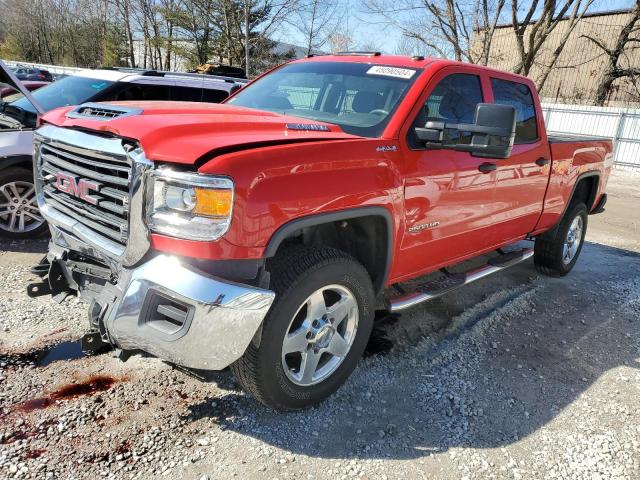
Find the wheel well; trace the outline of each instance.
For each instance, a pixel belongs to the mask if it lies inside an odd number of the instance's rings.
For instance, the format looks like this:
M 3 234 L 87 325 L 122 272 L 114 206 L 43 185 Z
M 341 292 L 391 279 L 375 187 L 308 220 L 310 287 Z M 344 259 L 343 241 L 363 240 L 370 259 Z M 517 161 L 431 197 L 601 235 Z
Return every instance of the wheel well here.
M 11 156 L 0 160 L 0 169 L 4 170 L 11 167 L 16 168 L 23 168 L 30 171 L 33 167 L 33 162 L 32 158 L 28 156 L 21 156 Z
M 570 202 L 573 203 L 580 201 L 586 204 L 588 213 L 590 212 L 594 205 L 598 188 L 599 180 L 599 176 L 595 175 L 591 175 L 585 177 L 579 178 Z
M 299 228 L 289 228 L 286 235 L 281 235 L 279 239 L 274 238 L 267 248 L 267 256 L 274 256 L 280 253 L 288 246 L 296 244 L 331 247 L 341 250 L 351 255 L 362 264 L 370 275 L 375 291 L 379 292 L 384 286 L 388 272 L 391 257 L 390 253 L 391 243 L 389 219 L 382 215 L 364 215 L 366 216 L 351 217 L 309 225 L 302 224 Z M 277 242 L 274 249 L 273 240 Z

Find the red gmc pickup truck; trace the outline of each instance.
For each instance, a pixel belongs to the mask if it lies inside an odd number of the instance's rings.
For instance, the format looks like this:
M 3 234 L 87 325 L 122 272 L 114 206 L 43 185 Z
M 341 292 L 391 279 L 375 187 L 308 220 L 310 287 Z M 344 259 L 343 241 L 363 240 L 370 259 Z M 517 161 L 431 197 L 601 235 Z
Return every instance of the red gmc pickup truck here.
M 368 342 L 376 308 L 398 312 L 532 257 L 536 268 L 545 275 L 564 276 L 574 267 L 583 243 L 589 214 L 604 210 L 605 190 L 612 163 L 612 143 L 609 139 L 554 137 L 546 132 L 538 96 L 530 79 L 496 70 L 439 59 L 348 52 L 293 61 L 268 72 L 219 105 L 164 102 L 109 103 L 60 109 L 46 114 L 36 135 L 34 160 L 39 207 L 53 234 L 47 257 L 32 270 L 44 280 L 28 287 L 31 295 L 51 294 L 58 300 L 74 292 L 89 302 L 89 332 L 84 338 L 86 349 L 107 343 L 126 353 L 140 349 L 174 364 L 196 369 L 220 370 L 230 367 L 241 386 L 258 400 L 277 409 L 298 409 L 317 403 L 335 391 L 353 371 Z M 477 256 L 490 257 L 484 266 L 458 274 L 446 269 Z M 439 277 L 409 292 L 401 283 L 442 269 Z M 526 238 L 535 242 L 531 250 L 511 247 Z

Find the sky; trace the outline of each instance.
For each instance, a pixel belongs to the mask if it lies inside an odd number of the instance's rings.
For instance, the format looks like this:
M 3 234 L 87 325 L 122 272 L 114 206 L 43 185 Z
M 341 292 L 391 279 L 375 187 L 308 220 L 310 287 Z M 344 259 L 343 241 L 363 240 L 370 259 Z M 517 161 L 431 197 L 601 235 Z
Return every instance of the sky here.
M 360 48 L 363 44 L 376 46 L 376 48 L 386 53 L 395 53 L 401 40 L 401 32 L 396 28 L 383 25 L 382 19 L 373 17 L 367 13 L 360 0 L 344 0 L 345 8 L 340 14 L 354 37 L 355 48 Z M 589 11 L 596 12 L 629 8 L 633 6 L 635 0 L 596 0 Z M 303 45 L 304 41 L 301 34 L 290 28 L 278 40 L 289 43 Z M 505 14 L 502 23 L 509 22 L 510 18 L 509 1 L 505 7 Z M 524 11 L 528 8 L 529 2 L 522 1 Z M 325 46 L 322 50 L 330 50 Z

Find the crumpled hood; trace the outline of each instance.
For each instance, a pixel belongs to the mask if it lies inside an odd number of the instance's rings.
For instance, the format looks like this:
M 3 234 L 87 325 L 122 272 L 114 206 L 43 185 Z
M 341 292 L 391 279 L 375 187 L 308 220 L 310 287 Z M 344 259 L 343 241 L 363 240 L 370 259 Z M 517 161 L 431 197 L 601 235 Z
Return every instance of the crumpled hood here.
M 70 127 L 107 133 L 137 141 L 141 144 L 148 160 L 190 164 L 208 155 L 213 156 L 218 152 L 227 152 L 250 147 L 257 147 L 263 144 L 278 144 L 314 141 L 351 139 L 359 137 L 345 133 L 338 126 L 296 117 L 230 105 L 183 102 L 113 102 L 93 105 L 106 107 L 112 106 L 130 108 L 134 113 L 106 120 L 89 116 L 75 115 L 72 111 L 80 107 L 66 107 L 51 111 L 43 117 L 43 121 L 62 127 Z

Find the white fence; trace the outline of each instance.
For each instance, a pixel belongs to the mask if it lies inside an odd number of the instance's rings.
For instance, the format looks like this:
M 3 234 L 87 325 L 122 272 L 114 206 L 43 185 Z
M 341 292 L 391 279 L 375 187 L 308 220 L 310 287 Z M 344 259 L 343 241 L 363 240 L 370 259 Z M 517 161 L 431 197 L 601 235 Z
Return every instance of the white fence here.
M 47 70 L 53 74 L 58 74 L 69 75 L 85 69 L 75 67 L 71 67 L 51 65 L 37 63 L 21 62 L 10 61 L 2 60 L 6 65 L 10 67 L 16 67 L 21 66 L 26 67 L 41 68 Z
M 609 107 L 598 107 L 578 105 L 569 105 L 542 103 L 545 122 L 548 131 L 558 133 L 567 133 L 581 135 L 592 135 L 608 137 L 614 139 L 614 166 L 618 168 L 640 170 L 640 110 Z

